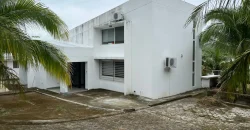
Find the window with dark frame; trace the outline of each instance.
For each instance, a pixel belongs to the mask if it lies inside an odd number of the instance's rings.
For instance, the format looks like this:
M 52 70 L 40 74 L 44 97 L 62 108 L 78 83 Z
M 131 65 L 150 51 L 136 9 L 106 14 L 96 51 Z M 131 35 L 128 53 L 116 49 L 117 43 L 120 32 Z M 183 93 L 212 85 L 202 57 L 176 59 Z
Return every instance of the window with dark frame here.
M 13 68 L 19 68 L 19 65 L 17 61 L 13 61 Z
M 196 68 L 195 64 L 196 58 L 195 54 L 196 50 L 196 35 L 195 26 L 195 22 L 193 25 L 193 51 L 192 49 L 193 53 L 192 56 L 193 54 L 192 63 L 193 63 L 192 66 L 192 86 L 195 86 L 195 66 Z
M 123 81 L 124 79 L 124 61 L 120 60 L 104 60 L 100 61 L 100 77 L 101 79 L 105 79 L 115 81 Z
M 120 44 L 124 43 L 124 26 L 120 27 L 117 27 L 108 29 L 102 30 L 102 44 Z

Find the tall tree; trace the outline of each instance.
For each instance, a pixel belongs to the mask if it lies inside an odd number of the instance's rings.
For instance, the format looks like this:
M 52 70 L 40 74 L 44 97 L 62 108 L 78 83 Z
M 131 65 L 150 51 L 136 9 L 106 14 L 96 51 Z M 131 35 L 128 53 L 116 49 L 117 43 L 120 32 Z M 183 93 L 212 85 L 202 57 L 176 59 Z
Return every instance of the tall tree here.
M 38 40 L 33 40 L 24 30 L 25 27 L 38 28 L 42 28 L 50 34 L 56 39 L 61 39 L 64 37 L 68 38 L 68 30 L 66 24 L 52 11 L 41 3 L 38 3 L 33 0 L 0 0 L 0 73 L 0 81 L 5 82 L 6 78 L 16 79 L 17 77 L 8 67 L 4 65 L 4 54 L 11 54 L 15 60 L 17 60 L 21 66 L 27 68 L 28 66 L 37 67 L 40 65 L 43 66 L 46 71 L 59 80 L 67 84 L 71 84 L 70 77 L 70 68 L 67 63 L 67 57 L 59 50 L 51 44 L 44 41 Z
M 222 88 L 233 91 L 236 91 L 239 87 L 245 95 L 247 92 L 247 85 L 250 79 L 249 71 L 250 59 L 250 0 L 208 0 L 202 4 L 195 9 L 190 17 L 187 22 L 187 23 L 193 20 L 197 21 L 204 22 L 209 25 L 206 29 L 201 35 L 201 44 L 209 44 L 214 46 L 222 51 L 226 52 L 233 56 L 234 56 L 234 60 L 229 68 L 225 71 L 220 79 L 220 83 L 222 84 Z M 210 6 L 213 1 L 214 6 Z
M 202 48 L 203 53 L 202 54 L 202 71 L 203 75 L 205 75 L 212 72 L 214 70 L 219 71 L 221 72 L 213 73 L 217 75 L 218 74 L 225 71 L 228 66 L 231 62 L 231 56 L 223 51 L 222 51 L 218 48 L 212 47 L 214 46 L 207 45 L 203 45 Z
M 223 8 L 236 8 L 244 4 L 249 4 L 249 0 L 205 0 L 204 2 L 194 8 L 194 9 L 190 16 L 186 22 L 186 26 L 190 24 L 193 20 L 194 21 L 197 23 L 196 25 L 198 28 L 200 24 L 204 22 L 203 21 L 205 17 L 205 15 L 211 11 L 211 10 Z

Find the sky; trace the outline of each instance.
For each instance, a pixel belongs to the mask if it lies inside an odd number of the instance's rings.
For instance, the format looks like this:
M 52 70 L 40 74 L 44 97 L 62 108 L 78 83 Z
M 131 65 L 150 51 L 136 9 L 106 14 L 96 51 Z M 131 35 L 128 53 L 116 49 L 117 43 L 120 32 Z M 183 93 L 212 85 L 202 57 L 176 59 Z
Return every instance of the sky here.
M 42 3 L 46 6 L 50 8 L 52 10 L 68 25 L 69 29 L 71 29 L 95 17 L 119 5 L 129 0 L 36 0 Z M 199 5 L 201 3 L 206 0 L 183 0 L 185 1 L 195 5 Z M 38 31 L 32 31 L 32 29 L 30 33 L 34 36 L 38 36 L 45 37 L 45 36 L 44 32 Z
M 73 28 L 97 16 L 121 4 L 129 0 L 38 0 L 43 3 L 61 17 L 65 22 L 68 25 L 69 29 Z M 184 1 L 197 5 L 203 2 L 205 0 L 184 0 Z

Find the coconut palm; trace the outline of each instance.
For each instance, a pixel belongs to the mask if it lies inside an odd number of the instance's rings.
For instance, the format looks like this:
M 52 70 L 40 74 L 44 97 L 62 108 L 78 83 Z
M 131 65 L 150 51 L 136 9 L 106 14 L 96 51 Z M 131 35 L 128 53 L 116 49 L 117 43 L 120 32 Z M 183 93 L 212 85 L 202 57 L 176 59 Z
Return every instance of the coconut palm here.
M 17 60 L 22 67 L 26 68 L 30 66 L 34 67 L 43 66 L 46 71 L 59 80 L 67 84 L 70 84 L 70 78 L 69 69 L 66 56 L 59 50 L 49 43 L 39 40 L 34 40 L 23 30 L 27 27 L 34 28 L 42 28 L 50 34 L 57 39 L 67 38 L 67 27 L 63 21 L 52 11 L 41 3 L 37 3 L 33 0 L 0 0 L 0 73 L 0 81 L 4 81 L 9 78 L 16 79 L 17 77 L 8 67 L 4 65 L 4 55 L 9 54 L 13 56 L 14 60 Z
M 219 71 L 224 72 L 228 66 L 231 62 L 231 56 L 228 54 L 222 51 L 221 52 L 219 48 L 216 48 L 212 46 L 206 45 L 208 46 L 203 46 L 202 51 L 203 51 L 202 56 L 202 71 L 203 75 L 205 75 L 212 72 L 214 70 L 215 70 Z
M 222 88 L 233 91 L 236 91 L 239 87 L 245 95 L 247 92 L 247 84 L 249 83 L 250 77 L 249 73 L 250 55 L 250 16 L 249 18 L 250 10 L 250 6 L 249 1 L 244 3 L 234 8 L 227 7 L 223 8 L 219 8 L 211 10 L 205 15 L 204 19 L 205 23 L 212 22 L 212 24 L 208 26 L 206 30 L 201 34 L 201 44 L 210 44 L 224 52 L 226 52 L 234 56 L 234 60 L 231 65 L 225 72 L 220 79 L 220 84 L 222 84 Z
M 203 23 L 204 18 L 206 14 L 210 12 L 212 10 L 222 8 L 236 8 L 244 4 L 249 6 L 250 2 L 249 0 L 207 0 L 205 1 L 199 5 L 195 7 L 192 13 L 186 22 L 185 26 L 189 25 L 192 21 L 195 21 L 197 23 L 196 26 L 197 27 L 199 27 L 200 23 Z

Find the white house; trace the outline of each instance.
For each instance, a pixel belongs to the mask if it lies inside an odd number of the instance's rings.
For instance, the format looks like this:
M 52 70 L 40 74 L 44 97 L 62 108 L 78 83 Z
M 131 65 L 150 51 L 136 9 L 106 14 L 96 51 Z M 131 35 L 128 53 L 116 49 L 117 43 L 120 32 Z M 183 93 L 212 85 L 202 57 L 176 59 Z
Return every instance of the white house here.
M 195 31 L 191 25 L 184 29 L 184 25 L 194 6 L 181 0 L 129 0 L 129 1 L 89 21 L 70 30 L 70 38 L 68 43 L 54 41 L 50 41 L 63 51 L 68 57 L 73 65 L 74 69 L 72 77 L 73 87 L 85 89 L 99 89 L 99 88 L 121 92 L 125 94 L 134 94 L 155 99 L 174 95 L 195 89 L 201 87 L 201 50 L 197 41 Z M 26 75 L 26 82 L 28 87 L 37 87 L 45 89 L 60 86 L 60 93 L 67 93 L 70 88 L 52 77 L 41 68 L 39 70 L 29 69 Z

